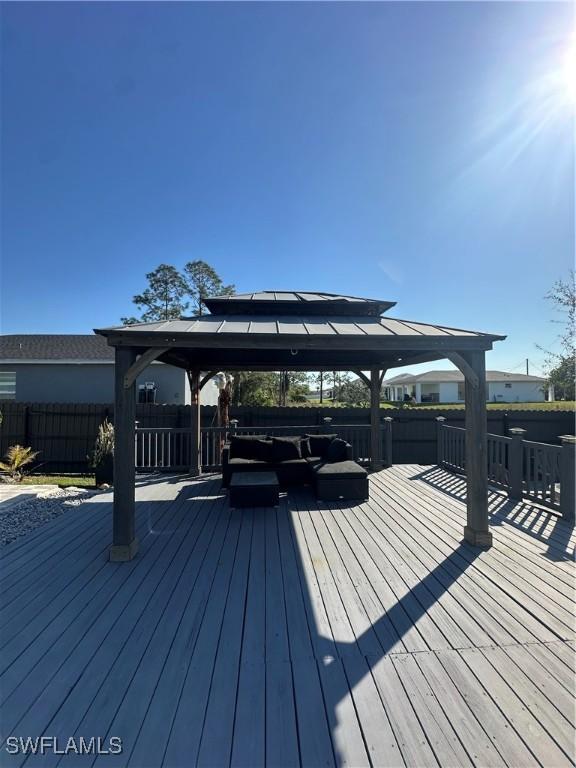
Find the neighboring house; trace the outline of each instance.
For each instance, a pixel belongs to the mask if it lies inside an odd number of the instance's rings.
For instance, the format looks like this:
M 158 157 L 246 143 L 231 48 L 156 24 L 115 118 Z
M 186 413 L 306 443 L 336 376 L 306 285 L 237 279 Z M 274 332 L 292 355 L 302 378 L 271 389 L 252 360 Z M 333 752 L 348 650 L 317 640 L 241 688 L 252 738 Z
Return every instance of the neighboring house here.
M 465 401 L 463 374 L 457 370 L 437 370 L 414 375 L 402 374 L 383 381 L 383 399 L 394 401 L 403 401 L 406 396 L 415 398 L 417 402 L 440 403 L 456 403 Z M 497 371 L 486 371 L 487 389 L 487 402 L 543 402 L 546 398 L 547 390 L 546 379 L 535 376 Z M 554 399 L 552 393 L 550 399 Z
M 78 403 L 112 403 L 114 399 L 114 349 L 108 345 L 104 337 L 93 334 L 23 334 L 0 336 L 0 400 L 12 400 L 21 402 Z M 138 402 L 155 402 L 159 404 L 190 404 L 191 397 L 185 370 L 154 361 L 137 379 Z M 216 405 L 218 397 L 218 389 L 215 380 L 210 380 L 202 389 L 200 402 L 204 405 Z

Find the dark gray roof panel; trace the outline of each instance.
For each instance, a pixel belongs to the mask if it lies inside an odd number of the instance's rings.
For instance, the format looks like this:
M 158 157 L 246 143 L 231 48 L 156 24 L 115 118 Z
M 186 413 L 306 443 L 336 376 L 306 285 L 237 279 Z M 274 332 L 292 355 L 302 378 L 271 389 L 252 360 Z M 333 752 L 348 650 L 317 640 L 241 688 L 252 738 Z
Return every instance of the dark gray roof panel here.
M 309 334 L 306 325 L 299 318 L 283 318 L 278 320 L 278 330 L 280 334 L 298 334 L 304 335 Z
M 108 361 L 114 360 L 114 349 L 108 345 L 106 339 L 102 336 L 90 334 L 14 334 L 14 335 L 0 335 L 0 362 L 7 360 L 39 360 L 43 361 L 52 360 L 69 360 Z
M 416 322 L 385 317 L 314 315 L 285 316 L 272 314 L 268 315 L 255 314 L 249 317 L 242 314 L 232 314 L 214 315 L 209 314 L 188 319 L 126 326 L 120 326 L 100 330 L 105 334 L 117 332 L 135 333 L 142 332 L 160 332 L 168 334 L 242 334 L 246 335 L 271 334 L 333 335 L 361 337 L 370 336 L 453 337 L 457 336 L 475 337 L 495 335 L 454 329 Z
M 261 291 L 257 292 L 209 297 L 205 301 L 220 300 L 248 300 L 291 301 L 326 301 L 341 300 L 357 302 L 370 302 L 379 300 L 336 294 L 309 292 L 281 291 Z
M 232 313 L 252 314 L 259 313 L 284 315 L 300 313 L 304 304 L 308 313 L 319 314 L 341 314 L 346 315 L 353 314 L 378 316 L 396 304 L 391 302 L 344 295 L 313 292 L 281 291 L 261 291 L 257 292 L 205 298 L 204 303 L 213 314 Z

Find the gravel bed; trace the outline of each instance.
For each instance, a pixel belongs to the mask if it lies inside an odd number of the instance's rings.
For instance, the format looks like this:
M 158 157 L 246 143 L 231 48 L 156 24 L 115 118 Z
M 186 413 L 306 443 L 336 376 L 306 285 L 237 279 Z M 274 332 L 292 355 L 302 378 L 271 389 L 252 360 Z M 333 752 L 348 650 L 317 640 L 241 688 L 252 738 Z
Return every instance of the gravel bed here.
M 72 487 L 64 489 L 56 487 L 52 491 L 42 493 L 38 497 L 21 500 L 22 502 L 10 507 L 4 511 L 0 511 L 0 548 L 25 535 L 53 519 L 80 506 L 92 496 L 93 492 L 85 489 Z

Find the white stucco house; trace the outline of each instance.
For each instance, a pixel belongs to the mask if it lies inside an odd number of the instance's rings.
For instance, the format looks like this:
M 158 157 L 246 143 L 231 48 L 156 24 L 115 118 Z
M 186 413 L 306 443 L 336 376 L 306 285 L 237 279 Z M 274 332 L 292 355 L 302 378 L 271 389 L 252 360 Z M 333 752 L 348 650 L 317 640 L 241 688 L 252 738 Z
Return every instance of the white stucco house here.
M 114 402 L 114 349 L 108 345 L 104 337 L 93 334 L 17 334 L 13 335 L 0 335 L 0 399 L 34 403 L 83 403 L 106 404 Z M 162 404 L 190 404 L 190 390 L 185 370 L 154 361 L 137 379 L 138 401 Z M 217 405 L 218 389 L 216 381 L 212 379 L 201 390 L 201 405 Z
M 383 381 L 383 398 L 392 401 L 401 401 L 411 397 L 422 403 L 457 403 L 464 402 L 464 376 L 459 370 L 438 370 L 415 374 L 402 374 Z M 553 400 L 553 394 L 547 391 L 546 379 L 535 376 L 497 371 L 486 371 L 488 402 L 543 402 L 549 397 Z

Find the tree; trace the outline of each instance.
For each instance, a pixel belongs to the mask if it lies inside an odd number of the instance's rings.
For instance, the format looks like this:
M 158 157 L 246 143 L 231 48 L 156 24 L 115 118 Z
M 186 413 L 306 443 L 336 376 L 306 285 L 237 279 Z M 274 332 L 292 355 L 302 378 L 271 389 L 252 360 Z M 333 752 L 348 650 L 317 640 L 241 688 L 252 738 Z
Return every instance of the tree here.
M 557 310 L 564 315 L 563 319 L 553 321 L 561 324 L 565 327 L 559 337 L 562 348 L 564 357 L 574 356 L 576 353 L 576 276 L 574 271 L 571 271 L 568 279 L 565 281 L 561 279 L 555 282 L 550 291 L 544 297 L 554 303 Z
M 234 382 L 232 401 L 234 405 L 257 406 L 272 406 L 277 404 L 279 379 L 278 374 L 271 372 L 262 372 L 250 371 L 236 374 Z
M 287 372 L 287 398 L 288 402 L 297 403 L 302 403 L 307 402 L 307 396 L 309 393 L 309 386 L 308 377 L 305 372 Z
M 555 399 L 567 400 L 572 401 L 576 399 L 576 386 L 575 377 L 576 361 L 574 357 L 566 357 L 553 368 L 549 370 L 547 380 L 549 385 L 553 385 Z
M 187 263 L 184 267 L 184 274 L 183 278 L 188 296 L 191 298 L 194 311 L 198 316 L 204 313 L 203 299 L 211 296 L 230 295 L 235 292 L 235 285 L 224 285 L 221 279 L 217 273 L 210 265 L 203 261 L 199 260 L 195 260 Z
M 556 309 L 563 315 L 562 319 L 553 321 L 562 324 L 563 328 L 559 336 L 561 347 L 561 353 L 547 352 L 548 384 L 554 386 L 556 399 L 575 400 L 576 380 L 576 285 L 575 274 L 572 270 L 567 280 L 557 280 L 550 291 L 546 294 L 546 298 L 554 304 Z
M 345 381 L 340 388 L 338 396 L 339 400 L 347 405 L 363 407 L 369 407 L 370 403 L 370 391 L 363 380 L 358 378 Z
M 178 319 L 183 315 L 188 305 L 184 300 L 187 294 L 187 286 L 181 274 L 173 266 L 162 264 L 153 271 L 147 274 L 148 286 L 143 293 L 134 296 L 132 300 L 141 313 L 141 317 L 122 318 L 123 324 L 131 324 L 139 322 L 150 322 L 163 320 Z

